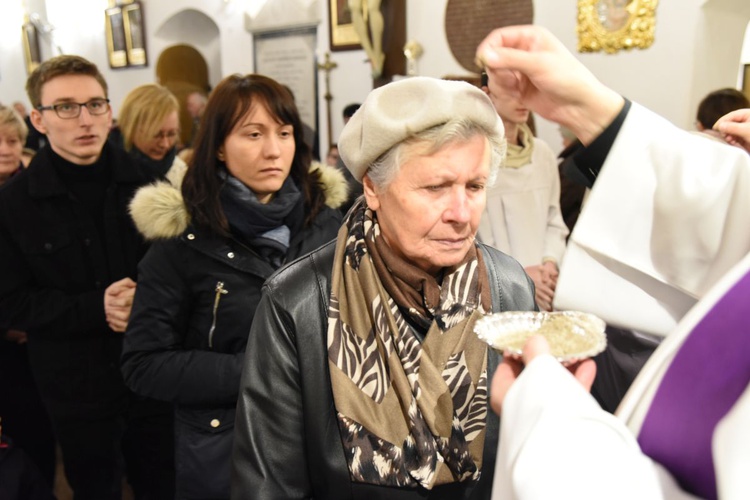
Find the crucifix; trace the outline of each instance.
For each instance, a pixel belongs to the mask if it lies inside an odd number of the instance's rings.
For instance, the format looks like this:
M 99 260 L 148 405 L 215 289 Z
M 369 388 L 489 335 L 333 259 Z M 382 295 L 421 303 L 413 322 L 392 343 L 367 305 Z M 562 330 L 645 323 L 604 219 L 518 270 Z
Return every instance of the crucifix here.
M 333 144 L 332 133 L 331 104 L 332 96 L 330 89 L 330 72 L 338 66 L 337 63 L 330 59 L 330 53 L 326 51 L 324 63 L 318 63 L 318 69 L 325 71 L 325 92 L 324 97 L 326 101 L 327 130 L 328 138 L 328 145 Z

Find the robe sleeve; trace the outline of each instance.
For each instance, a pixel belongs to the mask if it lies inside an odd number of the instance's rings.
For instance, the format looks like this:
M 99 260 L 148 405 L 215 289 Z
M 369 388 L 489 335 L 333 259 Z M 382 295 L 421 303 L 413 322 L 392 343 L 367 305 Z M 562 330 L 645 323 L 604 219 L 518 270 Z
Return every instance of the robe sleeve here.
M 693 497 L 681 492 L 673 480 L 665 470 L 642 453 L 634 437 L 617 417 L 604 411 L 571 374 L 549 355 L 537 357 L 526 367 L 509 391 L 503 405 L 501 420 L 501 433 L 496 465 L 492 500 L 553 498 L 664 499 L 688 499 Z
M 557 288 L 555 306 L 560 309 L 581 309 L 598 314 L 610 324 L 665 336 L 705 291 L 750 250 L 750 232 L 736 230 L 750 211 L 750 157 L 744 150 L 696 136 L 673 125 L 661 117 L 634 103 L 623 124 L 601 169 L 570 239 Z

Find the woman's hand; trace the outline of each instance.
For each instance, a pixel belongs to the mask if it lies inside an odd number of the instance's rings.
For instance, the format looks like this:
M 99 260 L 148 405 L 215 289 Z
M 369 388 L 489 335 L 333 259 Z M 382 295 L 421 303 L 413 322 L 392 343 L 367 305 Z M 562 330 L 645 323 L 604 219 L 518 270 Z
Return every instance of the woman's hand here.
M 549 354 L 550 350 L 546 339 L 539 335 L 534 335 L 528 339 L 524 347 L 522 360 L 505 354 L 503 361 L 496 370 L 491 383 L 490 399 L 492 410 L 500 416 L 504 399 L 513 384 L 522 371 L 524 366 L 529 364 L 540 355 Z M 596 374 L 596 365 L 592 359 L 584 359 L 566 367 L 588 392 L 591 388 Z
M 549 261 L 541 265 L 531 266 L 525 268 L 526 272 L 535 284 L 535 300 L 541 310 L 548 311 L 552 311 L 552 307 L 558 274 L 557 266 L 553 262 Z

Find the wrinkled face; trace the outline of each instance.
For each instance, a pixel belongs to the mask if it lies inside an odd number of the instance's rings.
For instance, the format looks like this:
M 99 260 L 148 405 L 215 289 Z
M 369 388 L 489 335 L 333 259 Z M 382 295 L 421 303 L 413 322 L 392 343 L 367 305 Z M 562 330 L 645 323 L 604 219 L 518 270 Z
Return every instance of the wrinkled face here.
M 80 115 L 76 118 L 66 119 L 59 118 L 54 110 L 32 110 L 31 115 L 32 123 L 41 133 L 45 134 L 52 149 L 63 158 L 75 164 L 88 165 L 92 164 L 99 158 L 110 129 L 112 118 L 111 107 L 106 113 L 96 116 L 90 114 L 87 108 L 82 107 Z M 41 88 L 41 106 L 49 106 L 68 102 L 79 103 L 86 103 L 94 99 L 106 99 L 104 90 L 94 77 L 86 75 L 63 75 L 46 82 Z
M 166 155 L 174 146 L 177 140 L 179 132 L 178 112 L 176 110 L 165 117 L 158 132 L 153 137 L 144 137 L 140 134 L 136 133 L 133 139 L 133 145 L 144 154 L 153 160 L 162 160 Z
M 4 180 L 19 167 L 23 148 L 23 143 L 16 129 L 10 125 L 0 125 L 0 182 Z
M 506 125 L 511 124 L 519 125 L 527 122 L 530 113 L 529 109 L 523 106 L 519 101 L 508 95 L 496 95 L 490 92 L 488 94 L 498 114 Z
M 292 125 L 279 123 L 269 112 L 264 104 L 251 107 L 247 114 L 240 120 L 225 140 L 218 153 L 219 160 L 224 161 L 229 172 L 252 190 L 261 203 L 268 203 L 280 188 L 290 172 L 296 148 Z
M 482 135 L 475 135 L 471 140 L 450 143 L 432 155 L 419 154 L 419 148 L 424 149 L 423 145 L 415 145 L 412 157 L 402 165 L 400 171 L 384 191 L 378 192 L 367 175 L 364 179 L 364 190 L 368 206 L 376 212 L 382 235 L 390 247 L 404 259 L 436 277 L 442 268 L 455 265 L 461 262 L 472 245 L 486 201 L 486 185 L 490 171 L 490 149 L 488 141 Z

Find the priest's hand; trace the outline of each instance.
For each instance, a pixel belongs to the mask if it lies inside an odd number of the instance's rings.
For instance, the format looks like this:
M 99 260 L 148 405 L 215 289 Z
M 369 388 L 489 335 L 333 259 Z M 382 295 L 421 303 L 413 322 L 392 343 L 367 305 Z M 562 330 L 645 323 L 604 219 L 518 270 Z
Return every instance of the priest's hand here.
M 622 108 L 624 100 L 620 95 L 597 80 L 591 72 L 554 36 L 547 30 L 539 26 L 511 26 L 494 30 L 480 44 L 476 53 L 477 63 L 487 71 L 490 91 L 495 95 L 507 95 L 514 98 L 536 113 L 547 119 L 568 127 L 584 145 L 590 144 L 613 120 Z
M 521 359 L 504 354 L 502 363 L 497 367 L 491 383 L 490 398 L 492 410 L 500 416 L 503 400 L 510 388 L 522 371 L 524 366 L 528 365 L 539 356 L 550 353 L 550 348 L 545 338 L 540 335 L 534 335 L 527 340 L 523 350 L 523 355 Z M 568 369 L 587 391 L 591 389 L 596 373 L 596 365 L 592 359 L 585 359 L 566 366 Z

